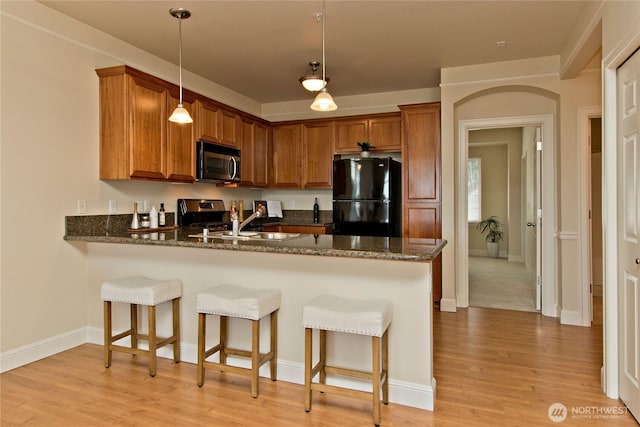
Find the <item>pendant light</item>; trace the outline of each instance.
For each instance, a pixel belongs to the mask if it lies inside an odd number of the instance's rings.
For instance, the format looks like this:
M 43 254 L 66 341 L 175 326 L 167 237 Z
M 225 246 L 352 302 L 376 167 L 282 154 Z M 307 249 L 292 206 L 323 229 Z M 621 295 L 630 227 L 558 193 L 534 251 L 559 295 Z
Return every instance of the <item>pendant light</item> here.
M 181 24 L 183 19 L 188 19 L 191 15 L 190 11 L 183 8 L 172 8 L 168 11 L 171 15 L 179 20 L 179 80 L 180 90 L 179 103 L 177 107 L 169 118 L 169 121 L 183 124 L 192 123 L 193 121 L 188 111 L 184 108 L 183 103 L 182 69 L 182 35 Z
M 321 75 L 317 74 L 317 70 L 320 65 L 320 63 L 316 61 L 311 61 L 313 62 L 309 62 L 310 69 L 305 76 L 301 77 L 299 80 L 303 87 L 307 90 L 312 92 L 316 92 L 320 90 L 327 85 L 330 79 L 327 76 L 323 79 Z M 318 15 L 318 22 L 320 18 Z
M 325 31 L 326 9 L 325 1 L 323 0 L 322 23 L 322 76 L 323 86 L 320 92 L 316 97 L 310 107 L 313 111 L 333 111 L 337 109 L 337 106 L 333 99 L 326 89 L 326 82 L 327 84 L 326 74 L 325 41 Z

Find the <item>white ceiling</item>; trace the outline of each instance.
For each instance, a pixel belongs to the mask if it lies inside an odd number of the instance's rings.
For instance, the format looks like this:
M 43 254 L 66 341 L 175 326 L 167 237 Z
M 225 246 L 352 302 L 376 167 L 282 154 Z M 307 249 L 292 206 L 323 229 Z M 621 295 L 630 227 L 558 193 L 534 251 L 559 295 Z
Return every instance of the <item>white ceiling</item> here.
M 561 54 L 576 21 L 588 1 L 523 1 L 357 1 L 329 0 L 326 4 L 326 49 L 327 75 L 331 80 L 328 88 L 333 97 L 390 91 L 435 87 L 440 84 L 440 68 Z M 183 68 L 262 103 L 296 100 L 314 97 L 297 82 L 311 60 L 322 61 L 321 25 L 313 16 L 322 10 L 321 0 L 275 1 L 183 1 L 80 1 L 40 1 L 46 5 L 175 64 L 178 64 L 178 21 L 167 12 L 173 7 L 184 7 L 191 11 L 192 17 L 183 22 Z M 506 41 L 506 47 L 497 48 L 498 41 Z

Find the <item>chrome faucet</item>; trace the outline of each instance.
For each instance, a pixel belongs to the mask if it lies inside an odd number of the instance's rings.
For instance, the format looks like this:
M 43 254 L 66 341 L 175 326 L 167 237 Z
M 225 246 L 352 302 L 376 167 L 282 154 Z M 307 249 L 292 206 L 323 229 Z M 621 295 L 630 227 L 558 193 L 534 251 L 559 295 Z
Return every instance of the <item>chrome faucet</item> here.
M 242 229 L 253 220 L 253 219 L 262 217 L 266 212 L 264 205 L 260 204 L 257 207 L 255 212 L 253 213 L 248 217 L 239 225 L 237 229 L 237 233 L 233 234 L 237 236 Z M 235 232 L 235 228 L 234 226 L 234 230 Z

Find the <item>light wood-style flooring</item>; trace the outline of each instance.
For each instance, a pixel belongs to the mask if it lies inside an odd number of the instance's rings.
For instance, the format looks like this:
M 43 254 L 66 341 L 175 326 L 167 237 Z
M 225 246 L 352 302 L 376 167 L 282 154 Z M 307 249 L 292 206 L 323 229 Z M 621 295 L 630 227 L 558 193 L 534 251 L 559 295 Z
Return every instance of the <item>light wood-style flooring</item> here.
M 534 425 L 619 426 L 637 425 L 631 415 L 603 418 L 601 413 L 586 416 L 585 411 L 599 411 L 622 407 L 621 401 L 608 399 L 600 390 L 600 369 L 602 365 L 602 329 L 600 320 L 591 328 L 561 326 L 556 319 L 545 318 L 536 313 L 478 308 L 468 308 L 454 313 L 434 312 L 434 364 L 437 383 L 436 410 L 432 412 L 391 404 L 382 407 L 382 426 L 530 426 Z M 159 359 L 157 377 L 149 378 L 145 358 L 115 353 L 112 367 L 106 370 L 102 365 L 102 347 L 97 345 L 86 344 L 0 375 L 1 400 L 0 423 L 3 427 L 22 425 L 35 426 L 186 426 L 199 425 L 224 426 L 371 426 L 370 402 L 363 400 L 326 394 L 315 394 L 311 413 L 304 412 L 303 385 L 261 379 L 260 397 L 251 399 L 248 377 L 207 371 L 203 388 L 196 387 L 196 366 L 185 362 L 175 365 L 168 359 Z M 547 414 L 549 406 L 555 402 L 564 403 L 570 416 L 561 424 L 552 423 Z M 582 419 L 570 414 L 573 408 L 581 412 Z

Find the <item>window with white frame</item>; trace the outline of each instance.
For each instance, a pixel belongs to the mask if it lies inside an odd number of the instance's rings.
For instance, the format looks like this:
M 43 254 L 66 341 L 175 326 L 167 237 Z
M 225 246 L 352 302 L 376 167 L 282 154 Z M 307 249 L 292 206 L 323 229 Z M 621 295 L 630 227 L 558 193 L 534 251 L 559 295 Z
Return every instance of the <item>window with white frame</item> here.
M 479 222 L 481 219 L 481 158 L 468 158 L 468 222 Z

